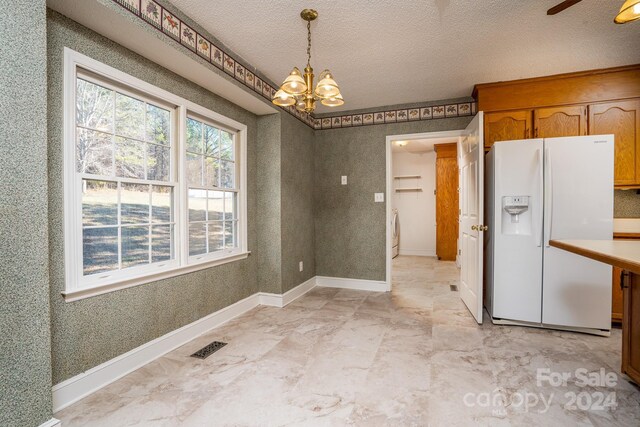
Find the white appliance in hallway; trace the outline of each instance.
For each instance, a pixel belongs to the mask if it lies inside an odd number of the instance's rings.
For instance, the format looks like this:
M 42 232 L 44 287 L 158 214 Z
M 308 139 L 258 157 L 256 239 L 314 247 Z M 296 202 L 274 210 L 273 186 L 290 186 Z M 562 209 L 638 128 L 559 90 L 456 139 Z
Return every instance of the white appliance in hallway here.
M 613 175 L 614 141 L 612 135 L 507 141 L 495 143 L 486 157 L 486 213 L 489 229 L 485 236 L 485 305 L 494 323 L 519 324 L 574 330 L 607 336 L 611 327 L 611 292 L 612 276 L 611 267 L 550 246 L 549 241 L 555 239 L 611 239 L 613 231 Z
M 393 237 L 392 246 L 392 258 L 396 258 L 399 254 L 399 249 L 400 229 L 398 211 L 399 210 L 394 208 L 392 211 L 392 239 Z

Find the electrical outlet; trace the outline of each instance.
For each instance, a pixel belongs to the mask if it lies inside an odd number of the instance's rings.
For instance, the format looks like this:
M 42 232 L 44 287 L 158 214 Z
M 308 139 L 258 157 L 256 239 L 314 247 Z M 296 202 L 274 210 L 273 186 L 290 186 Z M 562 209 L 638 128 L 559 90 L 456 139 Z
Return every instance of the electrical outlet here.
M 300 261 L 299 264 L 299 271 L 302 272 L 304 268 L 303 263 L 303 261 Z
M 341 185 L 347 185 L 347 176 L 341 176 Z
M 384 202 L 384 193 L 374 193 L 374 202 L 379 203 Z

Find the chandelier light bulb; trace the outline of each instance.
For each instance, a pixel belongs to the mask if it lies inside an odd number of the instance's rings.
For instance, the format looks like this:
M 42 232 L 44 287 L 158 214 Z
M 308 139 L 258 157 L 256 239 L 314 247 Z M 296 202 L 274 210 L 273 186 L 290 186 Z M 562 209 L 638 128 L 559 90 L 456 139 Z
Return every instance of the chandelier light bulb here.
M 320 98 L 329 98 L 336 97 L 340 93 L 339 88 L 337 84 L 333 78 L 329 70 L 324 70 L 320 75 L 320 80 L 315 90 L 315 94 Z
M 280 89 L 276 93 L 273 98 L 272 101 L 275 105 L 283 107 L 287 107 L 295 104 L 296 100 L 293 96 Z
M 330 107 L 335 107 L 340 106 L 344 104 L 344 101 L 342 96 L 339 92 L 336 96 L 322 99 L 321 102 L 324 105 Z
M 299 111 L 305 111 L 306 106 L 304 100 L 302 98 L 298 100 L 296 104 L 296 109 Z
M 290 74 L 285 80 L 282 85 L 280 89 L 292 95 L 302 95 L 307 91 L 307 87 L 302 77 L 300 70 L 296 67 L 294 67 Z

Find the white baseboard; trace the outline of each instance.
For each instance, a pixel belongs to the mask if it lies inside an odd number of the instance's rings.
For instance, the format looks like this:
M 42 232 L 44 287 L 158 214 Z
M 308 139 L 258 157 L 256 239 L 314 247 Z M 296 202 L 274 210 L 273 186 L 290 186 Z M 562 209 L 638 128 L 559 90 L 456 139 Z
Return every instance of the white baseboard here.
M 53 409 L 54 413 L 59 411 L 128 374 L 205 333 L 243 314 L 259 305 L 283 307 L 307 293 L 316 286 L 322 286 L 378 292 L 386 292 L 390 290 L 386 282 L 368 280 L 315 276 L 283 294 L 257 293 L 182 327 L 153 340 L 71 378 L 53 386 Z M 59 422 L 53 419 L 39 427 L 57 427 Z
M 341 278 L 321 276 L 316 276 L 316 286 L 340 288 L 358 290 L 377 292 L 390 292 L 390 287 L 388 283 L 383 281 L 365 280 L 361 279 Z
M 53 409 L 54 413 L 68 406 L 152 361 L 192 340 L 202 334 L 252 309 L 260 304 L 260 299 L 257 293 L 244 299 L 151 341 L 71 378 L 53 386 Z
M 51 418 L 51 419 L 41 424 L 39 427 L 60 427 L 61 425 L 61 421 L 55 418 Z
M 404 249 L 401 248 L 399 251 L 399 255 L 410 256 L 417 256 L 432 257 L 436 257 L 436 255 L 435 251 L 426 250 L 422 250 Z
M 283 308 L 283 299 L 281 294 L 267 293 L 265 292 L 261 292 L 257 294 L 259 298 L 259 304 L 267 306 L 278 307 Z
M 283 306 L 285 306 L 312 290 L 316 285 L 316 277 L 314 276 L 301 284 L 283 294 L 282 299 L 283 297 Z
M 277 307 L 281 308 L 285 306 L 304 295 L 316 286 L 316 278 L 313 277 L 283 294 L 264 293 L 264 292 L 259 293 L 260 299 L 260 304 L 264 305 Z

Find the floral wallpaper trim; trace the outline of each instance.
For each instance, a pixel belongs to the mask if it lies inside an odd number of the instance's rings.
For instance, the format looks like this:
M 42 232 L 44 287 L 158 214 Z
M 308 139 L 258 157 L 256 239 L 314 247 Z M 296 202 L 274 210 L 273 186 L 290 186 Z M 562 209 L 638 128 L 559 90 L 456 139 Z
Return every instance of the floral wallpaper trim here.
M 390 110 L 386 109 L 379 111 L 365 113 L 351 114 L 342 114 L 334 116 L 327 116 L 319 118 L 314 118 L 313 125 L 314 129 L 331 129 L 370 125 L 383 124 L 413 121 L 470 116 L 476 113 L 476 102 L 464 102 L 462 103 L 456 103 L 418 107 L 396 109 Z
M 260 96 L 270 101 L 276 91 L 271 85 L 258 77 L 250 70 L 256 68 L 243 65 L 228 52 L 217 46 L 206 37 L 193 29 L 174 14 L 153 0 L 112 0 L 117 4 L 126 9 L 157 30 L 169 36 L 172 40 L 185 47 L 195 55 L 206 60 L 213 66 L 221 70 Z M 293 106 L 281 108 L 307 125 L 317 130 L 341 128 L 422 120 L 426 120 L 457 117 L 474 115 L 476 111 L 475 101 L 440 105 L 377 111 L 366 113 L 350 114 L 338 113 L 334 116 L 316 118 L 312 115 L 300 112 Z
M 152 0 L 112 0 L 117 4 L 131 12 L 147 24 L 167 35 L 176 42 L 190 50 L 195 55 L 206 60 L 213 66 L 223 71 L 260 96 L 270 101 L 276 90 L 268 83 L 259 78 L 250 70 L 255 68 L 243 65 L 230 53 L 217 46 L 204 35 L 197 32 L 171 12 L 164 7 Z M 283 109 L 310 127 L 314 128 L 314 118 L 309 114 L 301 113 L 293 107 Z

